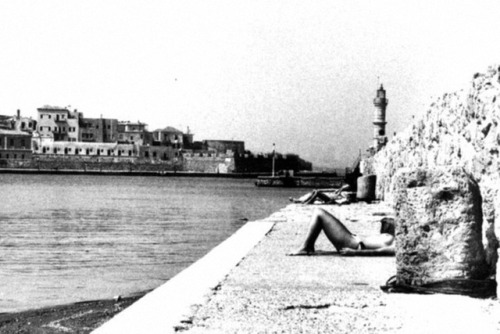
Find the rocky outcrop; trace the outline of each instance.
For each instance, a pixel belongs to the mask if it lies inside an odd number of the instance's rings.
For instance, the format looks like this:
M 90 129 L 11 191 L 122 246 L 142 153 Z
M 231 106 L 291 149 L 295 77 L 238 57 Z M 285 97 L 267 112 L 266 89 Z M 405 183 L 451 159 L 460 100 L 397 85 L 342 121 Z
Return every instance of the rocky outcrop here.
M 492 66 L 483 74 L 474 74 L 470 89 L 444 95 L 436 100 L 421 117 L 416 117 L 412 125 L 392 139 L 383 150 L 365 161 L 365 174 L 377 174 L 377 197 L 392 202 L 394 194 L 391 189 L 391 182 L 397 170 L 403 167 L 430 168 L 443 165 L 460 166 L 470 174 L 479 185 L 483 203 L 483 241 L 486 252 L 487 260 L 494 274 L 497 257 L 498 240 L 496 236 L 500 235 L 500 221 L 495 226 L 495 222 L 500 216 L 500 200 L 499 196 L 500 182 L 500 160 L 499 156 L 500 146 L 500 66 Z
M 433 169 L 400 169 L 396 174 L 394 180 L 394 198 L 396 205 L 396 243 L 397 277 L 398 283 L 417 286 L 441 281 L 462 279 L 483 280 L 488 278 L 489 272 L 482 243 L 481 228 L 482 222 L 481 197 L 478 186 L 471 176 L 460 168 L 449 167 Z

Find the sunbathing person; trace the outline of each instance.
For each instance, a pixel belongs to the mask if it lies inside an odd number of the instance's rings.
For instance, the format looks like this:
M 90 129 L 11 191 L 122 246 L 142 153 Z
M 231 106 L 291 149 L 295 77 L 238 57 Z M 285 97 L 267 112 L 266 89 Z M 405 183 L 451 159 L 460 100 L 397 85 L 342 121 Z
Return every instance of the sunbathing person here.
M 344 185 L 344 186 L 338 189 L 318 189 L 311 192 L 299 198 L 290 198 L 290 201 L 294 203 L 309 204 L 313 204 L 318 201 L 323 204 L 342 204 L 348 202 L 346 198 L 342 196 L 342 191 L 350 189 L 348 185 Z
M 287 254 L 292 256 L 301 255 L 313 255 L 315 252 L 315 243 L 322 230 L 339 253 L 343 255 L 358 255 L 362 256 L 377 255 L 394 255 L 395 251 L 394 246 L 394 222 L 392 218 L 384 218 L 381 222 L 381 233 L 377 235 L 365 236 L 359 236 L 352 233 L 334 216 L 321 208 L 317 208 L 312 216 L 310 226 L 304 242 L 300 248 L 293 253 Z

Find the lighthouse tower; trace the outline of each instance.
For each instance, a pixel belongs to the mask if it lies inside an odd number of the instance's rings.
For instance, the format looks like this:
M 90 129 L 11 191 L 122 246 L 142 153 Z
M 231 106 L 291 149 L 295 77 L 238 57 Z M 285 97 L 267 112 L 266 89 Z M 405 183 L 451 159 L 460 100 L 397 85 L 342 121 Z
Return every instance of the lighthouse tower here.
M 387 138 L 385 130 L 386 120 L 386 108 L 388 103 L 388 99 L 386 99 L 386 92 L 382 84 L 377 91 L 376 99 L 375 97 L 374 102 L 375 107 L 373 122 L 374 128 L 373 147 L 375 152 L 379 150 L 387 143 Z

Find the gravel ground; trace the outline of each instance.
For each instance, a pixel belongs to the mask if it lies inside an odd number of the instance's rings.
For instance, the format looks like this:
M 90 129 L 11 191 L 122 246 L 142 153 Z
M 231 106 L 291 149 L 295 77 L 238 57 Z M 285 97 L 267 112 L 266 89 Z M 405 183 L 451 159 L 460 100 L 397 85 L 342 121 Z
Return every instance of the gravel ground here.
M 287 253 L 299 247 L 305 235 L 310 217 L 315 206 L 301 205 L 291 205 L 273 216 L 285 217 L 285 221 L 277 224 L 264 240 L 233 270 L 215 291 L 206 305 L 199 306 L 192 316 L 179 330 L 188 333 L 413 333 L 468 333 L 472 332 L 493 333 L 500 332 L 500 303 L 496 300 L 480 300 L 462 296 L 431 295 L 385 294 L 379 289 L 396 271 L 394 257 L 340 257 L 322 234 L 316 248 L 324 252 L 314 256 L 288 257 Z M 378 233 L 380 218 L 391 210 L 381 204 L 356 203 L 342 206 L 321 206 L 340 218 L 353 233 L 362 234 Z

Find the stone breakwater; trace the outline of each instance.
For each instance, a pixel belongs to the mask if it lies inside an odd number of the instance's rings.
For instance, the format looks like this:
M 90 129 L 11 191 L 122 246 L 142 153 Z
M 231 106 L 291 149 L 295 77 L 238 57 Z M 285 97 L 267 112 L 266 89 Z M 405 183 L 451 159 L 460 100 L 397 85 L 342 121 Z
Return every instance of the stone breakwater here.
M 364 174 L 377 174 L 377 197 L 392 203 L 394 194 L 391 182 L 397 170 L 403 167 L 410 168 L 431 168 L 445 165 L 461 167 L 473 177 L 479 186 L 482 199 L 483 229 L 483 242 L 492 275 L 496 270 L 498 239 L 500 232 L 500 181 L 500 160 L 499 156 L 500 134 L 500 66 L 492 66 L 484 73 L 478 73 L 474 75 L 469 89 L 445 94 L 430 105 L 427 111 L 415 119 L 412 125 L 396 136 L 376 155 L 364 161 L 365 167 Z

